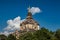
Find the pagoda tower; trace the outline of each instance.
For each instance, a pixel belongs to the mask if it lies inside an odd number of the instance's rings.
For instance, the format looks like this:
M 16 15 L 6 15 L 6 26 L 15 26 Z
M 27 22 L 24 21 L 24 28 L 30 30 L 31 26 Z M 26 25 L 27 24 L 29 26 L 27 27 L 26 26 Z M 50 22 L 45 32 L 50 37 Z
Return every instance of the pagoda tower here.
M 20 31 L 30 31 L 39 30 L 40 28 L 39 29 L 39 25 L 34 19 L 33 21 L 32 14 L 29 6 L 28 11 L 28 13 L 26 18 L 20 25 Z

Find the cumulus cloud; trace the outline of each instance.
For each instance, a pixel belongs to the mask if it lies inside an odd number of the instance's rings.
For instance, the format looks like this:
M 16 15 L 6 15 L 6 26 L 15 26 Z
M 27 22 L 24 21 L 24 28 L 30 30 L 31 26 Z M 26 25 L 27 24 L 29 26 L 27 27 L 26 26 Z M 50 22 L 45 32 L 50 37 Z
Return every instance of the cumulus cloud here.
M 7 21 L 7 25 L 8 24 L 6 28 L 3 29 L 5 30 L 9 30 L 9 31 L 13 30 L 11 31 L 16 30 L 20 30 L 20 23 L 26 19 L 21 20 L 21 17 L 19 16 L 13 19 L 14 20 L 11 19 Z
M 4 28 L 4 32 L 0 32 L 0 34 L 3 34 L 7 36 L 8 35 L 12 33 L 14 32 L 12 31 L 19 30 L 20 30 L 20 23 L 21 23 L 26 19 L 21 20 L 21 17 L 19 16 L 13 19 L 7 20 L 7 26 L 8 27 Z
M 3 29 L 6 30 L 14 30 L 18 29 L 18 31 L 20 27 L 21 17 L 19 16 L 13 19 L 14 20 L 11 19 L 7 21 L 7 25 L 8 24 L 6 28 Z
M 33 7 L 31 8 L 30 9 L 30 10 L 33 15 L 37 13 L 40 13 L 41 11 L 42 10 L 38 7 Z

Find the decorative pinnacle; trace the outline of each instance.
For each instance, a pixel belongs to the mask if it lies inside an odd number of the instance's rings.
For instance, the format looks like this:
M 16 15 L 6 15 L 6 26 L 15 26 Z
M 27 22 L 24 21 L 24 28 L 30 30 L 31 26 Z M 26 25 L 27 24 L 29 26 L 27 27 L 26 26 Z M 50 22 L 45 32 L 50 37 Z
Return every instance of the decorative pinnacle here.
M 30 7 L 29 5 L 28 12 L 31 12 Z

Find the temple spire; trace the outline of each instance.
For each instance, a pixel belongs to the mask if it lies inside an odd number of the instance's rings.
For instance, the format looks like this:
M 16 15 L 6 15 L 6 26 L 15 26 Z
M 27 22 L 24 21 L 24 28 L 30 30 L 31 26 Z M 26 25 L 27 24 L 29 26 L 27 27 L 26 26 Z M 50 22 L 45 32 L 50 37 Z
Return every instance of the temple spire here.
M 31 9 L 29 5 L 28 10 L 28 12 L 32 12 L 31 11 L 30 9 Z
M 31 9 L 29 5 L 28 10 L 27 19 L 31 19 L 32 17 Z

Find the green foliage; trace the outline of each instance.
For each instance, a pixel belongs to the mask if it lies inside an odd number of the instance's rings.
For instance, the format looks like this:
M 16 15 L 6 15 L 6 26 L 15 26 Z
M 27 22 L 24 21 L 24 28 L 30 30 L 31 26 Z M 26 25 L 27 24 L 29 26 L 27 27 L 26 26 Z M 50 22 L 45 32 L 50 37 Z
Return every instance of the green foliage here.
M 54 34 L 55 34 L 54 32 L 48 30 L 49 29 L 41 28 L 42 29 L 34 32 L 27 32 L 27 33 L 21 36 L 20 36 L 20 40 L 57 40 L 56 36 Z M 59 34 L 60 35 L 60 33 Z M 54 36 L 53 36 L 54 35 Z M 60 39 L 59 40 L 60 40 Z
M 7 36 L 4 35 L 0 35 L 0 40 L 7 40 Z
M 60 30 L 58 30 L 55 32 L 49 31 L 49 30 L 45 28 L 41 28 L 40 30 L 30 32 L 26 32 L 20 35 L 19 40 L 60 40 Z M 7 37 L 3 35 L 0 35 L 0 37 L 3 37 L 7 39 L 8 40 L 16 40 L 16 38 L 11 34 Z
M 60 29 L 56 31 L 55 35 L 58 40 L 60 40 Z
M 16 38 L 11 34 L 9 35 L 8 36 L 7 40 L 16 40 Z

